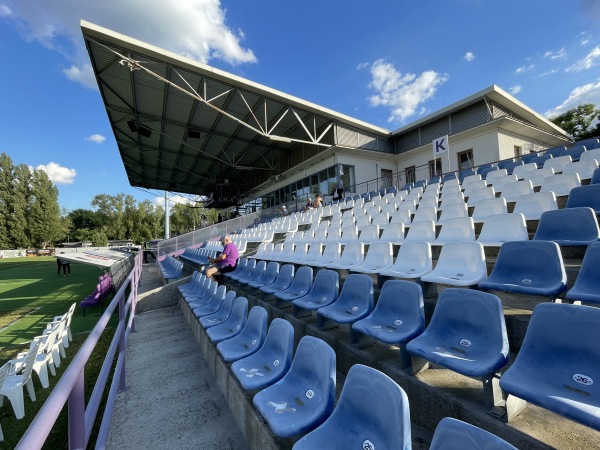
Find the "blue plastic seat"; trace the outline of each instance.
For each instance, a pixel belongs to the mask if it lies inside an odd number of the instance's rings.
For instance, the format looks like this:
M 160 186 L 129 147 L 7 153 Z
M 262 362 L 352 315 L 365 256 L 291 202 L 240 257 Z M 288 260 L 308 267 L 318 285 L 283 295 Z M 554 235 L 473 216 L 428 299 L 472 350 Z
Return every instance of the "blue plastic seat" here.
M 351 343 L 359 348 L 368 345 L 376 340 L 392 345 L 398 345 L 400 349 L 400 355 L 403 368 L 410 367 L 410 357 L 406 351 L 406 343 L 421 334 L 425 328 L 425 321 L 423 297 L 421 286 L 417 283 L 400 280 L 389 280 L 384 283 L 374 310 L 369 316 L 352 324 L 351 333 Z
M 596 215 L 600 215 L 600 185 L 596 184 L 589 184 L 571 189 L 566 204 L 566 208 L 588 207 L 593 209 Z
M 275 435 L 282 438 L 296 436 L 313 430 L 323 423 L 333 411 L 336 381 L 336 356 L 334 350 L 322 340 L 309 336 L 304 336 L 300 341 L 290 369 L 281 380 L 257 393 L 253 399 L 253 404 L 269 425 Z
M 303 317 L 310 316 L 312 311 L 332 303 L 337 300 L 339 291 L 339 273 L 333 270 L 320 270 L 316 275 L 311 289 L 307 294 L 292 301 L 293 311 L 294 317 Z
M 577 208 L 566 208 L 549 211 L 544 212 L 541 216 L 536 232 L 532 240 L 554 241 L 560 246 L 586 246 L 600 239 L 600 230 L 596 216 L 591 208 L 587 207 L 579 207 Z
M 499 168 L 502 168 L 506 169 L 508 174 L 513 174 L 514 169 L 519 166 L 524 164 L 525 163 L 521 160 L 517 160 L 519 161 L 510 161 L 501 167 L 499 163 Z
M 256 262 L 257 263 L 255 259 L 250 259 L 246 264 L 244 269 L 239 273 L 234 273 L 237 271 L 228 272 L 231 274 L 229 278 L 231 282 L 237 282 L 240 278 L 244 278 L 250 275 L 256 266 Z
M 483 167 L 482 169 L 481 165 L 478 169 L 478 174 L 482 176 L 480 177 L 484 180 L 486 179 L 488 174 L 495 171 L 499 170 L 498 167 L 494 166 Z
M 538 154 L 533 152 L 527 154 L 521 155 L 520 160 L 523 161 L 524 164 L 528 164 L 532 162 L 533 162 L 534 159 L 538 157 Z
M 600 184 L 600 168 L 594 170 L 590 183 L 590 185 L 593 185 Z
M 451 180 L 456 179 L 458 179 L 456 172 L 451 172 L 442 175 L 442 182 L 444 183 Z
M 575 301 L 581 301 L 595 303 L 600 303 L 600 242 L 596 242 L 587 247 L 577 278 L 573 286 L 566 294 L 567 299 Z
M 236 267 L 232 272 L 228 272 L 222 275 L 225 277 L 228 278 L 235 275 L 236 276 L 242 274 L 244 271 L 248 262 L 248 258 L 240 258 L 237 263 Z
M 296 272 L 291 285 L 286 290 L 275 292 L 276 304 L 278 306 L 283 306 L 283 302 L 289 302 L 303 296 L 309 292 L 312 286 L 313 278 L 313 268 L 306 266 L 301 266 Z
M 477 378 L 483 380 L 485 407 L 490 410 L 501 402 L 501 394 L 497 386 L 496 373 L 509 362 L 509 345 L 502 305 L 500 299 L 494 295 L 479 291 L 468 289 L 445 288 L 441 293 L 438 299 L 429 325 L 423 333 L 407 344 L 407 350 L 412 356 L 412 366 L 414 375 L 428 368 L 431 362 L 466 376 Z
M 424 189 L 427 185 L 427 181 L 425 180 L 419 180 L 415 182 L 414 188 L 417 188 L 422 187 Z
M 552 148 L 546 150 L 544 155 L 550 155 L 554 158 L 556 158 L 560 156 L 562 152 L 563 151 L 567 148 L 563 146 L 561 146 Z
M 212 281 L 203 274 L 199 280 L 196 284 L 195 289 L 191 289 L 187 290 L 185 294 L 183 294 L 184 298 L 187 303 L 194 300 L 199 298 L 203 298 L 206 294 L 206 292 L 211 282 Z
M 279 318 L 275 318 L 271 323 L 266 336 L 263 346 L 255 353 L 234 362 L 231 367 L 231 371 L 235 375 L 243 389 L 248 390 L 255 390 L 262 389 L 280 380 L 288 371 L 292 363 L 293 351 L 294 330 L 291 324 L 287 320 Z
M 198 271 L 196 269 L 192 274 L 189 281 L 187 283 L 179 285 L 178 288 L 179 292 L 183 295 L 189 292 L 192 292 L 197 289 L 199 283 L 205 276 Z
M 257 281 L 261 279 L 264 275 L 266 270 L 267 262 L 263 260 L 257 262 L 255 267 L 251 273 L 241 277 L 237 280 L 242 286 L 247 285 L 251 282 Z
M 200 294 L 196 297 L 189 297 L 188 305 L 193 309 L 198 307 L 205 306 L 210 303 L 216 293 L 219 286 L 216 281 L 210 281 L 208 287 L 203 294 Z
M 219 309 L 215 312 L 211 314 L 204 315 L 199 317 L 199 322 L 201 326 L 205 329 L 215 326 L 226 321 L 230 316 L 236 299 L 235 295 L 231 295 L 228 293 L 225 298 Z M 235 294 L 235 291 L 230 291 L 232 292 Z M 195 311 L 194 311 L 196 316 L 196 309 Z
M 537 165 L 538 169 L 543 167 L 545 162 L 550 159 L 554 159 L 553 158 L 552 154 L 548 154 L 540 155 L 538 153 L 538 156 L 530 161 L 530 163 L 534 163 Z
M 275 282 L 271 284 L 266 286 L 260 287 L 260 291 L 266 294 L 273 294 L 279 291 L 282 291 L 290 287 L 292 282 L 294 278 L 295 269 L 293 265 L 289 264 L 284 264 L 286 265 L 281 266 L 278 276 Z
M 530 402 L 600 431 L 600 365 L 600 346 L 598 346 L 598 323 L 600 323 L 600 309 L 594 307 L 578 305 L 544 303 L 536 306 L 533 311 L 522 346 L 514 362 L 500 380 L 500 386 L 509 395 L 507 399 L 507 413 L 509 421 L 519 414 L 526 405 L 518 399 Z
M 567 288 L 567 278 L 560 249 L 555 242 L 545 241 L 515 241 L 502 244 L 492 272 L 489 277 L 478 285 L 480 289 L 503 291 L 503 292 L 555 297 Z
M 409 402 L 406 394 L 398 384 L 382 372 L 362 364 L 355 364 L 350 368 L 337 404 L 331 416 L 319 427 L 302 438 L 294 445 L 293 450 L 374 449 L 410 450 L 412 447 Z
M 453 450 L 457 449 L 464 450 L 517 450 L 516 448 L 497 436 L 471 424 L 453 418 L 447 417 L 439 422 L 435 430 L 429 450 Z
M 230 362 L 235 361 L 250 355 L 258 351 L 265 341 L 267 330 L 268 315 L 266 310 L 259 306 L 254 306 L 249 312 L 247 321 L 242 331 L 236 336 L 222 341 L 217 344 L 217 349 L 225 362 Z M 213 331 L 216 327 L 211 329 Z
M 473 169 L 471 168 L 467 168 L 469 169 L 464 169 L 460 170 L 458 177 L 460 182 L 462 183 L 466 177 L 476 175 L 476 171 Z
M 258 280 L 248 282 L 248 286 L 255 289 L 273 284 L 276 280 L 279 274 L 280 266 L 278 262 L 272 261 L 267 264 L 263 277 Z
M 414 183 L 410 182 L 408 183 L 405 184 L 405 185 L 401 187 L 400 191 L 409 191 L 414 187 Z
M 234 337 L 241 333 L 248 319 L 248 300 L 244 297 L 237 297 L 234 303 L 231 314 L 227 320 L 217 325 L 207 328 L 206 331 L 207 335 L 211 341 L 216 344 L 220 342 Z
M 192 310 L 193 314 L 198 318 L 210 315 L 218 312 L 227 300 L 232 305 L 237 295 L 235 291 L 231 291 L 227 292 L 221 297 L 219 294 L 220 288 L 226 286 L 220 286 L 214 299 L 211 303 L 203 307 L 199 307 Z M 224 290 L 220 292 L 225 292 Z
M 194 310 L 194 309 L 207 306 L 216 301 L 224 299 L 227 287 L 224 285 L 219 286 L 216 282 L 211 290 L 210 295 L 206 297 L 201 301 L 190 302 L 189 305 L 190 309 Z
M 582 145 L 578 145 L 571 148 L 562 150 L 559 156 L 571 156 L 573 162 L 579 161 L 582 154 L 583 153 L 587 150 L 585 146 Z
M 362 274 L 351 274 L 346 277 L 339 296 L 337 300 L 328 306 L 317 309 L 317 325 L 319 329 L 324 330 L 336 327 L 340 324 L 353 323 L 367 316 L 372 312 L 374 304 L 373 293 L 373 281 L 370 276 Z

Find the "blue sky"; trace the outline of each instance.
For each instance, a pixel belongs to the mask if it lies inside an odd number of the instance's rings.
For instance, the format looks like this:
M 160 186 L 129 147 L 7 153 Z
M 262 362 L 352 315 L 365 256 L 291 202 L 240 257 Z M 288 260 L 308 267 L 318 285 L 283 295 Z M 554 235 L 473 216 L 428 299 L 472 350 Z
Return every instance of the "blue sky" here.
M 66 209 L 91 208 L 90 200 L 99 193 L 128 193 L 140 200 L 158 198 L 154 195 L 129 186 L 95 81 L 90 75 L 88 55 L 84 47 L 78 22 L 82 19 L 194 59 L 364 121 L 392 130 L 494 84 L 499 86 L 536 111 L 547 116 L 556 115 L 582 103 L 593 103 L 600 107 L 600 2 L 596 0 L 456 0 L 408 2 L 376 0 L 316 1 L 246 0 L 241 2 L 210 0 L 102 0 L 0 0 L 0 152 L 6 152 L 15 162 L 46 170 L 59 189 L 59 204 Z

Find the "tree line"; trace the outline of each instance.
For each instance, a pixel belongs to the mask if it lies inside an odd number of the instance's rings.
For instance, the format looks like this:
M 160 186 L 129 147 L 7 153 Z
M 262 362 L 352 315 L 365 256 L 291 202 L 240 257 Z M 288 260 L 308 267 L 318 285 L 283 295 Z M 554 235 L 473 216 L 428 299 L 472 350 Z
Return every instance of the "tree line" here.
M 33 169 L 24 164 L 15 165 L 7 154 L 0 153 L 0 249 L 44 248 L 57 246 L 64 242 L 90 241 L 96 246 L 105 246 L 109 240 L 131 240 L 138 244 L 164 236 L 164 207 L 154 204 L 150 199 L 139 202 L 132 196 L 121 193 L 116 195 L 98 194 L 91 201 L 91 209 L 77 209 L 70 211 L 60 208 L 58 200 L 59 190 L 52 183 L 45 171 Z M 202 204 L 188 205 L 177 203 L 170 208 L 170 228 L 172 236 L 182 234 L 218 221 L 218 210 L 204 208 Z

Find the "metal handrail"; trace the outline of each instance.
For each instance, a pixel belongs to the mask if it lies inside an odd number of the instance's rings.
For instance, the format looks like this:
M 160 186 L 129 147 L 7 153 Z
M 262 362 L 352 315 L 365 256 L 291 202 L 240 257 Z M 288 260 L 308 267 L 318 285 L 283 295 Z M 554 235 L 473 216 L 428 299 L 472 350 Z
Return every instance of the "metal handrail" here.
M 85 449 L 88 442 L 111 369 L 115 352 L 119 353 L 98 437 L 96 443 L 96 448 L 104 448 L 117 392 L 125 390 L 125 352 L 129 333 L 133 328 L 133 320 L 138 288 L 142 266 L 142 252 L 137 253 L 133 269 L 122 285 L 90 334 L 73 359 L 42 407 L 17 445 L 15 449 L 30 450 L 41 449 L 54 425 L 64 405 L 68 402 L 69 449 Z M 86 408 L 84 393 L 84 369 L 104 330 L 117 306 L 119 307 L 119 322 L 91 396 Z M 125 300 L 125 292 L 130 287 L 129 297 Z M 129 313 L 129 320 L 125 321 Z

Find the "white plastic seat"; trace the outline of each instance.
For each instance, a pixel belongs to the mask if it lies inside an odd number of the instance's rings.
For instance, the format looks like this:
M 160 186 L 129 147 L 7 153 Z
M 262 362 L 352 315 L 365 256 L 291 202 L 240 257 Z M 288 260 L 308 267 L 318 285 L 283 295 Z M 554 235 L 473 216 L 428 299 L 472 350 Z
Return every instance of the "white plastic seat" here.
M 405 228 L 403 223 L 393 223 L 388 226 L 384 228 L 379 240 L 385 242 L 399 243 L 404 241 L 405 232 Z
M 423 193 L 421 200 L 425 198 L 436 198 L 436 200 L 439 196 L 439 188 L 432 187 L 428 186 Z
M 308 250 L 304 256 L 293 262 L 300 264 L 306 264 L 310 265 L 310 263 L 315 261 L 319 259 L 322 255 L 323 245 L 319 242 L 315 242 L 309 244 Z
M 514 208 L 513 213 L 519 213 L 523 214 L 526 220 L 539 220 L 544 212 L 558 209 L 558 207 L 555 193 L 551 191 L 547 192 L 539 192 L 520 196 L 517 201 Z
M 464 178 L 461 185 L 464 190 L 467 186 L 471 184 L 482 180 L 481 176 L 480 174 L 476 174 L 474 175 L 470 175 Z
M 463 184 L 463 193 L 464 197 L 469 197 L 475 190 L 480 189 L 487 187 L 487 183 L 486 180 L 481 180 L 481 179 L 472 182 L 466 185 Z M 479 176 L 481 175 L 476 175 Z
M 527 179 L 531 181 L 534 187 L 538 187 L 542 185 L 544 178 L 555 175 L 554 169 L 550 167 L 546 168 L 540 168 L 534 171 L 531 171 L 524 174 L 524 179 Z
M 323 242 L 327 244 L 331 242 L 339 242 L 339 241 L 341 237 L 341 228 L 334 228 L 330 227 L 327 231 L 327 235 L 325 240 L 321 242 Z
M 342 219 L 341 228 L 343 229 L 347 227 L 354 226 L 356 223 L 356 217 L 354 216 L 349 216 Z
M 494 187 L 490 187 L 482 188 L 475 190 L 471 192 L 467 200 L 467 206 L 473 206 L 477 205 L 480 201 L 495 198 L 495 191 Z
M 513 174 L 514 175 L 507 175 L 503 177 L 496 178 L 494 181 L 493 186 L 495 193 L 499 193 L 502 192 L 506 185 L 511 184 L 509 183 L 517 182 L 518 180 L 517 176 Z
M 431 245 L 427 242 L 415 241 L 413 242 L 404 242 L 400 248 L 394 264 L 390 268 L 380 271 L 381 275 L 399 278 L 403 278 L 412 279 L 419 278 L 431 272 L 433 268 Z
M 442 198 L 441 204 L 439 209 L 442 210 L 447 207 L 456 204 L 465 203 L 464 199 L 464 195 L 461 191 L 457 193 L 451 194 Z
M 566 156 L 561 156 L 549 159 L 544 162 L 544 168 L 548 167 L 553 168 L 555 172 L 562 172 L 564 168 L 567 164 L 572 163 L 572 158 L 568 155 L 564 155 Z
M 506 169 L 498 169 L 500 170 L 495 170 L 488 173 L 486 177 L 486 181 L 488 185 L 493 185 L 496 181 L 498 179 L 506 176 L 508 173 Z
M 358 240 L 358 228 L 355 224 L 354 226 L 351 226 L 343 228 L 342 229 L 341 237 L 337 240 L 343 244 L 351 242 Z
M 381 209 L 379 205 L 374 206 L 368 207 L 366 211 L 367 215 L 372 216 L 376 215 L 377 213 L 378 215 L 381 210 Z
M 381 208 L 381 213 L 384 214 L 392 215 L 396 212 L 397 208 L 396 203 L 392 202 L 387 204 Z
M 446 196 L 458 193 L 462 191 L 461 185 L 459 183 L 458 179 L 454 180 L 452 180 L 444 183 L 440 195 L 440 200 L 443 200 Z M 448 185 L 451 181 L 452 185 Z
M 577 173 L 582 180 L 587 179 L 591 179 L 594 171 L 598 168 L 598 161 L 594 159 L 589 160 L 582 160 L 565 165 L 562 173 L 565 174 L 573 173 Z
M 317 228 L 318 229 L 328 229 L 331 224 L 331 221 L 325 220 L 324 220 L 320 222 Z
M 364 260 L 364 245 L 360 242 L 355 241 L 346 244 L 339 259 L 336 263 L 328 264 L 326 267 L 330 269 L 341 269 L 352 270 L 352 267 L 360 265 Z
M 372 220 L 371 215 L 367 214 L 365 215 L 357 216 L 355 224 L 356 226 L 359 230 L 365 227 L 370 225 Z
M 326 244 L 321 256 L 322 257 L 312 262 L 308 265 L 318 267 L 325 267 L 336 262 L 340 259 L 341 255 L 341 244 L 336 242 L 337 243 L 330 243 Z
M 288 256 L 286 261 L 289 262 L 293 262 L 297 263 L 301 261 L 302 259 L 306 257 L 308 250 L 308 245 L 307 243 L 304 243 L 300 244 L 296 244 L 292 253 Z
M 567 196 L 573 188 L 581 186 L 581 183 L 579 175 L 575 173 L 567 173 L 569 174 L 555 175 L 544 178 L 541 187 L 540 192 L 554 192 L 556 196 Z
M 443 245 L 449 242 L 466 241 L 475 241 L 475 236 L 474 223 L 472 218 L 468 217 L 464 217 L 462 218 L 456 218 L 447 220 L 442 227 L 438 237 L 431 243 L 434 245 Z
M 370 225 L 361 229 L 359 234 L 358 241 L 366 244 L 370 244 L 379 241 L 380 229 L 378 225 Z
M 54 360 L 56 354 L 53 350 L 58 339 L 62 339 L 60 335 L 61 328 L 57 322 L 44 339 L 40 340 L 40 344 L 38 347 L 38 351 L 33 362 L 32 370 L 37 373 L 41 384 L 43 388 L 49 388 L 49 381 L 48 372 L 49 370 L 54 377 L 56 374 Z M 17 372 L 21 370 L 24 364 L 28 352 L 18 354 L 17 359 L 12 360 L 11 363 Z
M 455 218 L 459 218 L 468 217 L 468 206 L 463 202 L 452 204 L 443 209 L 441 214 L 437 222 L 438 225 L 442 224 L 451 219 Z
M 581 154 L 580 158 L 580 162 L 583 161 L 589 161 L 594 159 L 600 162 L 600 148 L 596 148 L 587 151 Z
M 483 200 L 479 202 L 475 205 L 474 210 L 472 216 L 474 222 L 483 222 L 487 217 L 498 214 L 503 214 L 507 213 L 507 205 L 506 200 L 502 197 L 497 198 L 492 198 Z
M 423 221 L 421 222 L 413 223 L 410 227 L 408 232 L 404 240 L 406 242 L 417 241 L 432 242 L 436 239 L 435 222 L 431 221 Z
M 517 181 L 507 184 L 502 191 L 501 196 L 508 202 L 515 202 L 521 195 L 530 194 L 534 192 L 533 185 L 530 180 L 524 180 L 520 181 Z
M 391 267 L 393 263 L 393 245 L 389 242 L 375 242 L 370 245 L 366 255 L 362 263 L 356 266 L 353 266 L 351 271 L 370 274 L 376 274 Z
M 423 207 L 425 208 L 420 208 L 416 211 L 412 221 L 413 224 L 424 221 L 430 221 L 437 222 L 437 208 L 433 207 Z
M 371 225 L 376 225 L 380 227 L 380 228 L 384 228 L 388 226 L 390 222 L 390 217 L 388 213 L 383 213 L 383 212 L 373 216 L 372 220 Z
M 393 224 L 402 223 L 406 225 L 410 225 L 411 221 L 411 214 L 409 210 L 397 210 L 392 216 L 389 224 Z
M 311 232 L 306 238 L 308 232 L 310 231 L 305 231 L 304 236 L 301 242 L 311 243 L 318 242 L 324 242 L 327 238 L 329 231 L 329 229 L 322 229 L 315 231 L 313 235 Z
M 438 204 L 438 198 L 436 197 L 430 196 L 432 197 L 424 197 L 420 199 L 418 206 L 420 208 L 429 207 L 433 207 L 437 208 Z
M 32 402 L 36 400 L 35 392 L 31 376 L 33 368 L 33 363 L 36 357 L 40 343 L 39 341 L 34 341 L 27 353 L 24 359 L 22 372 L 18 373 L 9 373 L 4 382 L 0 388 L 0 406 L 2 405 L 4 397 L 7 397 L 10 401 L 17 419 L 22 419 L 25 415 L 24 394 L 23 390 L 25 387 Z
M 443 183 L 442 189 L 442 193 L 448 188 L 450 188 L 450 190 L 455 190 L 452 188 L 455 188 L 460 186 L 460 182 L 458 178 L 453 178 L 449 180 L 448 180 Z
M 474 242 L 451 242 L 447 243 L 443 246 L 435 268 L 432 272 L 420 278 L 422 281 L 463 287 L 476 285 L 487 277 L 487 270 L 483 245 L 481 243 L 473 241 Z
M 487 217 L 483 224 L 483 226 L 477 241 L 487 246 L 501 246 L 504 242 L 515 241 L 522 241 L 529 240 L 525 216 L 520 213 L 504 214 L 494 215 Z
M 416 212 L 416 208 L 417 202 L 414 200 L 405 200 L 399 204 L 398 207 L 398 211 L 401 211 L 406 210 L 412 213 Z
M 513 174 L 517 176 L 519 180 L 520 179 L 526 179 L 529 172 L 532 172 L 537 170 L 537 164 L 535 163 L 528 163 L 520 166 L 515 167 L 513 170 Z

